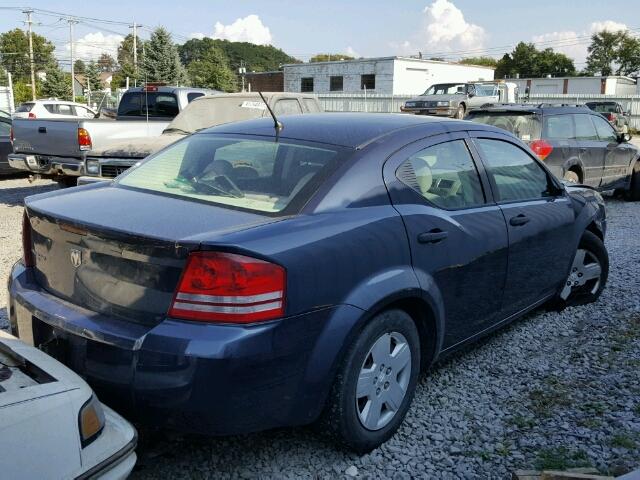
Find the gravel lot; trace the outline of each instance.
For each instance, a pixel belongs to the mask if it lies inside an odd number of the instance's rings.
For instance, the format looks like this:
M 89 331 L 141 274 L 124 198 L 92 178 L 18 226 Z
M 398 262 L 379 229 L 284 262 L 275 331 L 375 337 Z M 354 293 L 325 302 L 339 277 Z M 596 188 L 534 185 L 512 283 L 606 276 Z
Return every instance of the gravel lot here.
M 640 302 L 638 277 L 640 273 L 640 205 L 609 199 L 608 203 L 609 231 L 606 243 L 612 260 L 608 286 L 597 304 L 569 309 L 561 313 L 539 310 L 446 361 L 421 380 L 412 408 L 398 434 L 384 446 L 362 457 L 336 450 L 310 428 L 277 430 L 253 435 L 212 439 L 145 432 L 139 449 L 140 461 L 133 478 L 328 478 L 356 476 L 360 478 L 508 478 L 514 469 L 592 466 L 604 473 L 619 474 L 640 466 Z M 16 178 L 0 180 L 0 281 L 4 287 L 9 268 L 20 254 L 20 230 L 23 196 L 58 188 L 49 181 L 32 183 Z M 0 328 L 7 323 L 4 294 L 0 298 Z

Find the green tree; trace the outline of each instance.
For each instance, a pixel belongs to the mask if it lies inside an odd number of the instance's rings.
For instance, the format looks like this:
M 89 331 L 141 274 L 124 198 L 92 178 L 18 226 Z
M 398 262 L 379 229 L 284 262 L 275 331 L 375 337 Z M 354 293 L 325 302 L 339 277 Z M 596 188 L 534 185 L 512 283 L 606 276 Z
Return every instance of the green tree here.
M 605 30 L 591 36 L 591 43 L 588 48 L 588 52 L 586 72 L 592 75 L 599 74 L 605 76 L 611 75 L 615 72 L 616 75 L 632 75 L 637 73 L 640 69 L 640 40 L 630 35 L 625 31 L 620 31 L 612 32 Z
M 86 70 L 86 66 L 84 61 L 80 59 L 79 59 L 74 62 L 74 73 L 77 74 L 84 74 Z
M 218 49 L 211 49 L 204 54 L 203 59 L 192 61 L 186 69 L 192 86 L 212 88 L 228 92 L 236 91 L 237 87 L 237 77 L 229 66 L 228 60 L 222 51 Z
M 137 55 L 138 59 L 138 71 L 136 72 L 134 61 L 133 48 L 133 34 L 128 34 L 118 47 L 117 56 L 117 61 L 118 67 L 113 76 L 111 84 L 112 88 L 122 87 L 126 86 L 126 80 L 128 77 L 132 86 L 136 81 L 140 81 L 142 77 L 141 68 L 143 57 L 144 46 L 144 41 L 138 37 L 136 44 Z
M 310 63 L 319 62 L 333 61 L 344 60 L 351 60 L 355 58 L 349 55 L 341 54 L 337 54 L 323 53 L 321 54 L 317 54 L 310 58 L 309 61 Z
M 25 102 L 32 100 L 32 92 L 31 87 L 28 82 L 22 81 L 18 81 L 13 84 L 14 101 L 17 106 Z M 41 90 L 40 83 L 36 83 L 36 96 L 37 98 L 41 97 Z
M 26 33 L 18 28 L 10 31 L 0 34 L 0 57 L 2 66 L 12 74 L 14 81 L 19 81 L 30 82 L 30 65 L 28 43 L 28 38 Z M 44 70 L 56 66 L 56 61 L 53 53 L 55 46 L 44 37 L 34 33 L 32 36 L 34 57 L 34 66 L 37 71 Z
M 164 82 L 175 85 L 183 83 L 186 78 L 186 73 L 179 56 L 177 48 L 172 41 L 170 33 L 162 27 L 155 29 L 145 47 L 145 53 L 142 66 L 144 75 L 143 81 L 152 82 Z
M 70 100 L 71 98 L 71 85 L 70 74 L 65 74 L 59 67 L 47 69 L 46 78 L 42 83 L 42 94 L 46 97 L 54 97 L 59 99 Z
M 105 72 L 111 72 L 115 69 L 116 63 L 115 59 L 110 55 L 106 53 L 102 53 L 99 58 L 97 62 L 98 68 L 99 66 L 100 71 Z
M 617 56 L 616 60 L 618 65 L 616 72 L 617 75 L 623 75 L 627 76 L 636 75 L 640 70 L 640 39 L 625 34 L 623 39 L 621 41 L 617 52 Z
M 103 85 L 100 76 L 100 70 L 98 66 L 94 61 L 90 61 L 86 67 L 85 75 L 86 85 L 87 89 L 94 93 L 99 91 L 103 89 Z
M 492 57 L 486 56 L 480 56 L 478 57 L 468 57 L 460 59 L 458 63 L 462 64 L 471 65 L 485 66 L 492 67 L 496 68 L 498 61 Z
M 499 78 L 514 77 L 519 74 L 522 77 L 542 77 L 547 75 L 566 76 L 572 76 L 576 74 L 575 66 L 572 59 L 561 53 L 556 52 L 550 48 L 540 51 L 531 43 L 520 42 L 511 53 L 506 54 L 497 62 L 496 66 L 495 77 Z

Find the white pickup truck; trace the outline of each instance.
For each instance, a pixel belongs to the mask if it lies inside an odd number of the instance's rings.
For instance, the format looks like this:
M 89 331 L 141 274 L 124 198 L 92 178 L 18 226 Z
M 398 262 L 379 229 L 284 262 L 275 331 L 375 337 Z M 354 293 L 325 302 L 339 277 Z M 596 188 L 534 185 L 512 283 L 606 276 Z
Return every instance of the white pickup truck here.
M 110 141 L 160 135 L 172 119 L 177 115 L 193 100 L 201 96 L 219 93 L 215 90 L 192 88 L 148 85 L 127 90 L 119 103 L 116 119 L 14 119 L 12 133 L 13 153 L 8 156 L 9 165 L 14 168 L 57 180 L 63 186 L 75 185 L 78 177 L 84 174 L 85 159 L 89 152 L 103 146 Z

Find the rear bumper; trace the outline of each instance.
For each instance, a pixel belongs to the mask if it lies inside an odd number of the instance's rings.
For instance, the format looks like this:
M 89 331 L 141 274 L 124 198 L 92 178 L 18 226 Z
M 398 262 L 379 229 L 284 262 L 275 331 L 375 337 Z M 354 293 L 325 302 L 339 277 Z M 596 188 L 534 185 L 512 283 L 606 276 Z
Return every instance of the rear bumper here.
M 79 176 L 84 174 L 84 160 L 78 158 L 60 157 L 32 154 L 20 154 L 14 153 L 8 155 L 8 162 L 11 167 L 18 170 L 31 172 L 49 176 Z
M 9 318 L 12 331 L 26 341 L 30 341 L 80 374 L 93 388 L 103 401 L 132 418 L 148 424 L 214 435 L 251 432 L 276 427 L 310 423 L 318 417 L 332 382 L 336 366 L 363 313 L 356 307 L 344 305 L 321 309 L 265 324 L 244 326 L 207 324 L 166 319 L 154 327 L 131 323 L 79 308 L 41 290 L 33 281 L 31 271 L 17 263 L 9 279 Z

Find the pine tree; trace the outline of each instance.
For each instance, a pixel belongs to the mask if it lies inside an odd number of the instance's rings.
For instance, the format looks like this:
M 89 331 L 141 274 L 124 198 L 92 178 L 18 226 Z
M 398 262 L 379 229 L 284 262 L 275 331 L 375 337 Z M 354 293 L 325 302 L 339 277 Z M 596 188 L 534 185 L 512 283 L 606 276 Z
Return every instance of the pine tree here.
M 100 70 L 97 64 L 93 60 L 87 64 L 85 74 L 86 83 L 87 89 L 94 93 L 102 90 L 103 86 L 100 77 Z
M 74 73 L 77 74 L 84 74 L 86 69 L 86 66 L 84 61 L 80 59 L 79 59 L 74 62 Z
M 58 67 L 47 69 L 46 78 L 42 84 L 42 94 L 46 97 L 52 97 L 60 99 L 69 100 L 71 99 L 71 82 L 70 75 L 67 75 Z
M 186 77 L 186 73 L 179 57 L 177 48 L 173 43 L 170 33 L 162 27 L 158 27 L 152 34 L 149 41 L 145 43 L 145 51 L 143 63 L 143 80 L 147 82 L 164 82 L 173 85 L 178 85 L 184 82 Z
M 205 53 L 202 58 L 191 62 L 188 67 L 187 70 L 190 81 L 193 86 L 212 88 L 228 92 L 236 91 L 236 76 L 229 66 L 228 60 L 224 54 L 220 49 L 212 48 Z

